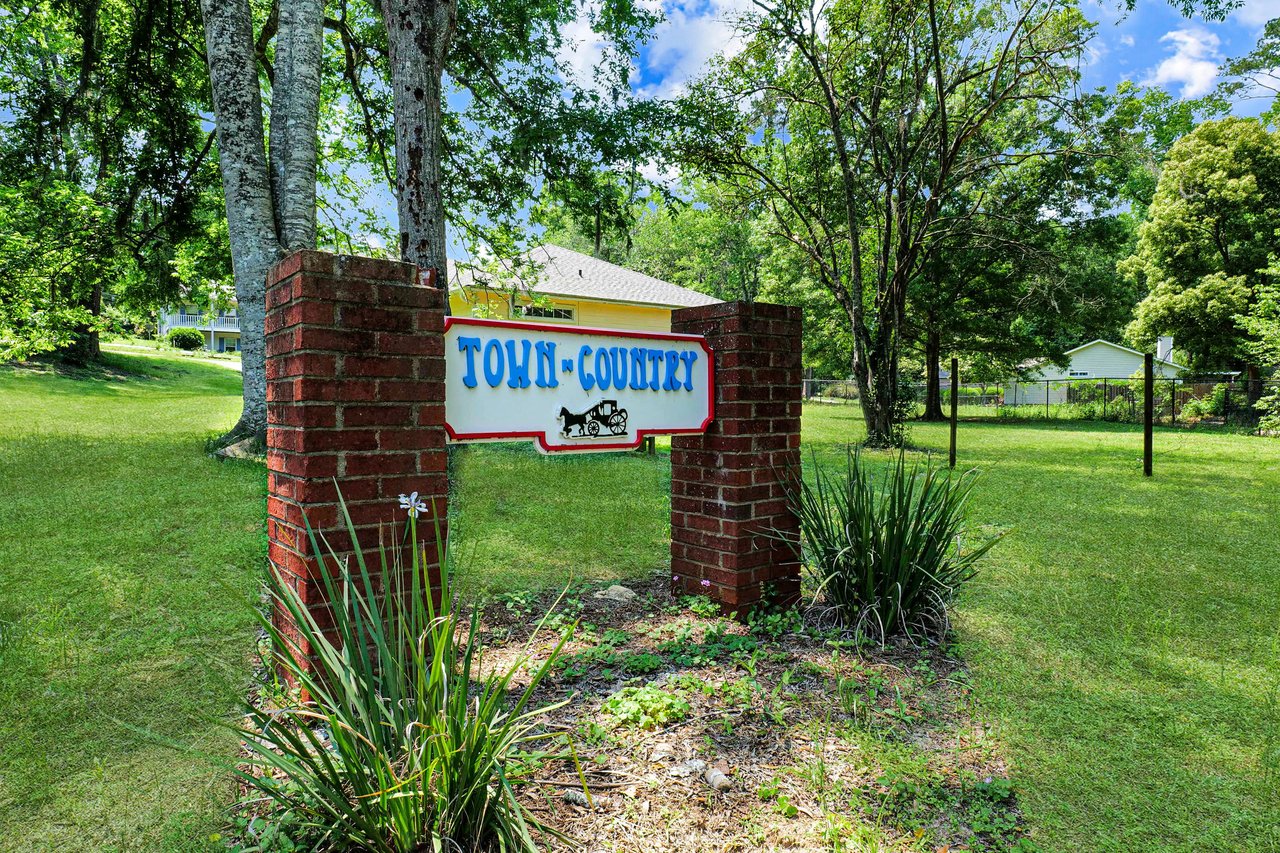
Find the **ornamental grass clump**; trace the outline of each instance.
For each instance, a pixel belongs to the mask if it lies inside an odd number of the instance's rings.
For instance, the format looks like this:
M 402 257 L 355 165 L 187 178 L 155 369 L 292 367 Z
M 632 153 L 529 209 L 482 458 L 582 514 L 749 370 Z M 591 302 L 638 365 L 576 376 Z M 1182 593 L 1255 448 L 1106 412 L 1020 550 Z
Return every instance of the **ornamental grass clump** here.
M 294 589 L 274 578 L 269 585 L 273 605 L 288 613 L 311 652 L 309 669 L 294 658 L 300 646 L 263 617 L 274 647 L 274 661 L 312 700 L 283 710 L 253 710 L 242 734 L 253 766 L 238 775 L 319 837 L 318 849 L 390 851 L 536 851 L 536 833 L 561 834 L 537 821 L 518 801 L 514 788 L 527 771 L 522 759 L 550 736 L 538 725 L 543 716 L 563 704 L 535 707 L 532 697 L 563 648 L 567 633 L 547 660 L 533 666 L 527 652 L 499 673 L 482 672 L 477 610 L 464 618 L 450 593 L 446 558 L 438 606 L 429 591 L 424 550 L 411 543 L 411 565 L 403 566 L 397 549 L 382 548 L 377 574 L 387 578 L 405 577 L 404 595 L 380 595 L 373 572 L 357 551 L 351 568 L 307 525 L 313 554 L 327 554 L 335 576 L 321 572 L 329 600 L 335 602 L 332 633 L 325 633 Z M 417 543 L 418 515 L 429 510 L 415 495 L 401 498 L 408 513 L 407 542 Z M 342 511 L 353 542 L 356 535 L 344 502 Z M 437 553 L 445 553 L 436 524 Z
M 827 605 L 840 621 L 863 635 L 882 641 L 900 634 L 918 640 L 941 636 L 947 626 L 947 609 L 962 585 L 974 577 L 978 560 L 1000 539 L 996 536 L 966 548 L 965 506 L 975 480 L 973 472 L 957 475 L 926 460 L 908 464 L 904 451 L 888 466 L 878 484 L 860 450 L 848 453 L 844 475 L 826 473 L 817 465 L 813 484 L 802 479 L 790 488 L 789 500 L 800 520 L 800 541 L 791 543 L 816 582 L 818 602 Z

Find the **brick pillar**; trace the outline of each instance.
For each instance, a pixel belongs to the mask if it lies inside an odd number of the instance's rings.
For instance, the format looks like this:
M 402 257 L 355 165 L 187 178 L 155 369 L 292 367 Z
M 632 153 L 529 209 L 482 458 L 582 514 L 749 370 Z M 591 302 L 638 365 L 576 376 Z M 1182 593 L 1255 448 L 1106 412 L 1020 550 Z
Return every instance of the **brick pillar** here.
M 399 507 L 398 495 L 417 491 L 443 525 L 446 517 L 447 484 L 444 422 L 443 291 L 423 284 L 412 264 L 300 250 L 283 260 L 269 273 L 266 303 L 268 514 L 269 558 L 273 571 L 290 583 L 323 620 L 326 602 L 316 554 L 311 553 L 302 515 L 341 557 L 355 553 L 336 500 L 340 488 L 372 572 L 378 571 L 379 527 L 393 523 L 396 534 L 383 541 L 399 543 L 406 515 Z M 433 520 L 421 518 L 418 532 L 427 545 L 433 580 L 439 576 Z M 275 613 L 276 625 L 295 640 L 299 635 L 286 614 Z
M 799 595 L 800 567 L 790 549 L 771 535 L 772 530 L 798 536 L 798 521 L 788 507 L 783 477 L 799 475 L 802 377 L 801 360 L 801 314 L 799 308 L 757 303 L 734 302 L 672 311 L 672 332 L 704 334 L 715 352 L 715 418 L 704 435 L 672 437 L 671 559 L 674 589 L 680 593 L 707 593 L 726 611 L 743 616 L 763 598 L 780 603 L 793 603 Z

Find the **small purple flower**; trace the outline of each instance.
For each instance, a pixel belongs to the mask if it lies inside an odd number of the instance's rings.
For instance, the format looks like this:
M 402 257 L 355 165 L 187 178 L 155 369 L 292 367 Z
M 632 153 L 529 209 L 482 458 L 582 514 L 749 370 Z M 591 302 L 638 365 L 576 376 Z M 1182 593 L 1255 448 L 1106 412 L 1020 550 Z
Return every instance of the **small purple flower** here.
M 419 493 L 415 491 L 408 495 L 402 494 L 399 495 L 399 508 L 406 510 L 410 518 L 417 518 L 420 513 L 428 512 L 428 506 L 425 501 L 419 500 Z
M 705 589 L 709 589 L 711 586 L 711 581 L 708 579 L 704 579 L 700 581 L 700 585 Z

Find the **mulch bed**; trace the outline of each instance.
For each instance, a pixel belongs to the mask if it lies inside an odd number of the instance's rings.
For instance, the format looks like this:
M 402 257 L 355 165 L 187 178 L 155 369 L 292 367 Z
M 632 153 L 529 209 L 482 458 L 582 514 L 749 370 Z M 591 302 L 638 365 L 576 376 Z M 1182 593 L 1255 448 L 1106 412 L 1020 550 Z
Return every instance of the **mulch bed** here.
M 525 656 L 528 669 L 542 665 L 566 631 L 574 630 L 554 668 L 535 696 L 535 705 L 565 702 L 545 719 L 554 737 L 534 760 L 533 782 L 519 785 L 518 794 L 538 819 L 563 831 L 574 844 L 544 838 L 546 849 L 598 851 L 880 851 L 1035 850 L 1025 831 L 1000 743 L 977 717 L 964 666 L 943 647 L 863 645 L 801 612 L 776 613 L 745 624 L 717 616 L 707 599 L 673 598 L 665 572 L 618 593 L 625 601 L 607 598 L 601 585 L 576 586 L 561 594 L 497 596 L 484 604 L 481 626 L 484 669 L 506 671 Z M 242 826 L 266 805 L 246 789 L 236 817 Z M 254 701 L 271 703 L 265 690 Z
M 990 731 L 974 718 L 966 673 L 958 661 L 939 648 L 861 646 L 798 615 L 775 615 L 748 625 L 691 612 L 689 599 L 673 600 L 664 574 L 632 586 L 637 598 L 625 604 L 596 596 L 592 589 L 572 589 L 549 620 L 542 620 L 556 596 L 501 598 L 484 608 L 485 665 L 503 669 L 526 651 L 545 661 L 567 619 L 579 625 L 555 674 L 540 688 L 540 701 L 571 700 L 550 719 L 571 738 L 583 775 L 571 760 L 547 763 L 527 801 L 538 816 L 563 829 L 587 850 L 934 850 L 1030 850 L 1005 762 Z M 636 719 L 646 705 L 636 694 L 657 705 L 663 695 L 678 703 L 679 719 Z M 526 642 L 543 621 L 531 647 Z

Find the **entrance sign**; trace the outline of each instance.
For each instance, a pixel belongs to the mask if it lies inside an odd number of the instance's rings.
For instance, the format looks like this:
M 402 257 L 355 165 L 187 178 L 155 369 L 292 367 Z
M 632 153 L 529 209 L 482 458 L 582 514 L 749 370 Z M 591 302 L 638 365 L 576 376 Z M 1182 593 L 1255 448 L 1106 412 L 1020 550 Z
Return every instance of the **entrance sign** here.
M 656 333 L 456 317 L 448 317 L 445 324 L 445 429 L 451 442 L 533 439 L 542 452 L 586 452 L 635 449 L 649 435 L 703 433 L 713 418 L 714 355 L 704 336 Z

